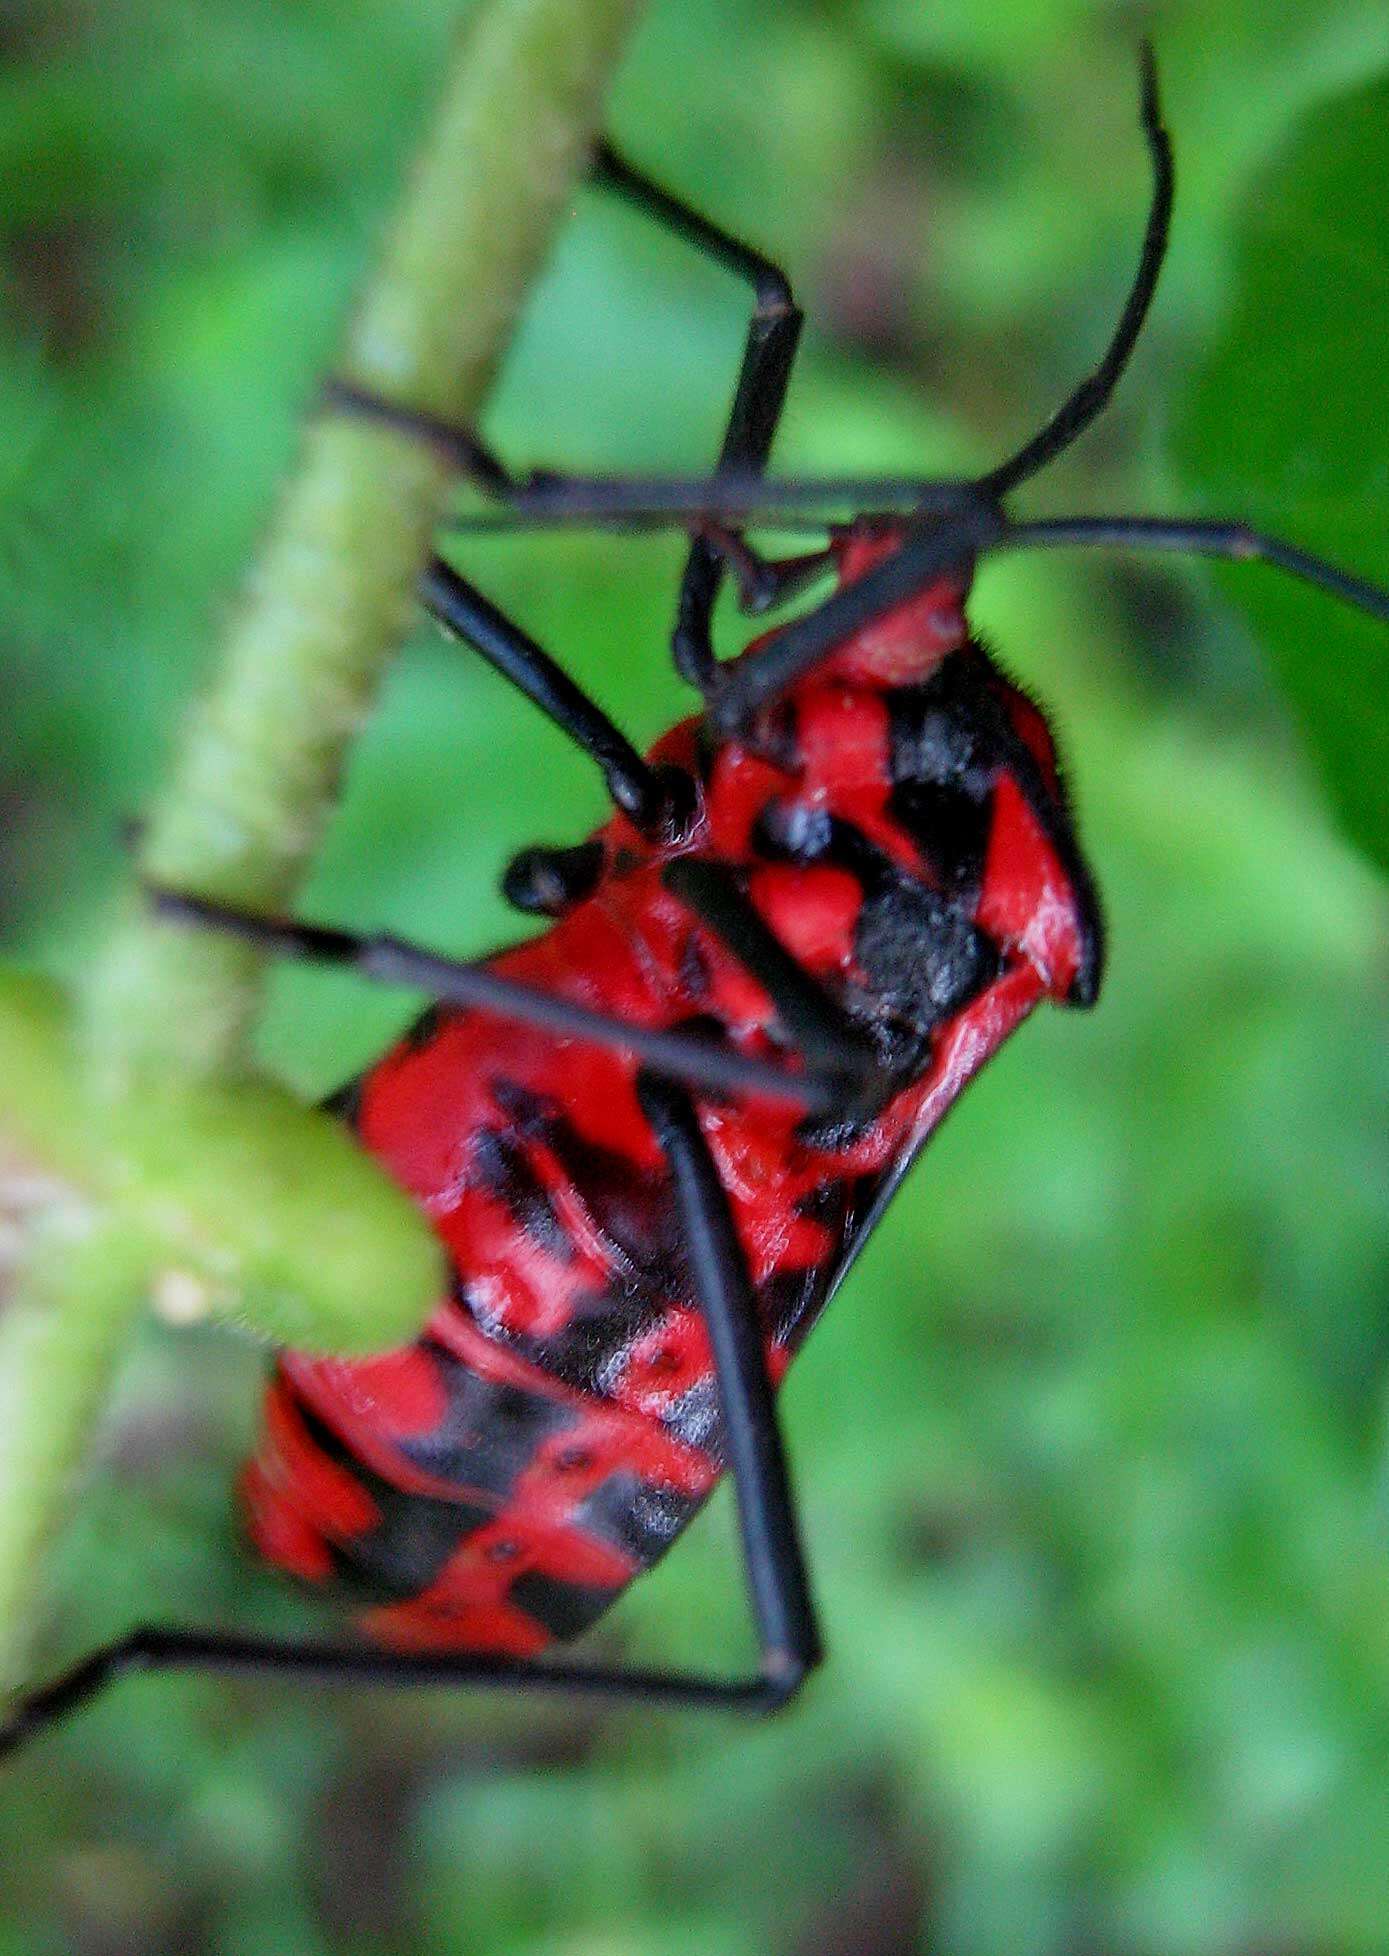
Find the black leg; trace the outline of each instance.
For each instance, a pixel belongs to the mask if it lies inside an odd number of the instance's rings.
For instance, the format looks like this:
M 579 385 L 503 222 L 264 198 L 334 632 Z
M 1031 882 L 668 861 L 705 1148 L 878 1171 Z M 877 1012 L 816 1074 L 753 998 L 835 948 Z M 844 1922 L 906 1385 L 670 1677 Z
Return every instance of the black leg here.
M 740 886 L 735 873 L 722 863 L 682 856 L 666 864 L 661 880 L 725 945 L 768 994 L 784 1030 L 813 1071 L 842 1082 L 841 1111 L 859 1116 L 877 1110 L 890 1092 L 890 1082 L 881 1071 L 873 1042 L 778 940 Z
M 642 532 L 677 527 L 726 540 L 733 520 L 742 519 L 819 535 L 864 512 L 949 516 L 962 506 L 988 499 L 975 479 L 902 476 L 765 477 L 760 472 L 730 469 L 711 475 L 633 477 L 544 473 L 518 480 L 504 510 L 450 519 L 451 533 L 492 535 L 536 528 L 588 526 Z
M 784 273 L 768 259 L 726 233 L 639 173 L 604 143 L 595 156 L 594 178 L 754 288 L 755 300 L 734 397 L 718 461 L 718 469 L 760 474 L 769 456 L 782 409 L 803 321 Z M 676 666 L 683 677 L 707 695 L 715 681 L 715 659 L 711 636 L 712 612 L 723 574 L 723 557 L 710 537 L 697 537 L 692 545 L 681 584 L 673 643 Z
M 754 548 L 742 533 L 713 520 L 697 524 L 699 539 L 709 544 L 722 559 L 725 567 L 737 583 L 739 607 L 746 615 L 756 615 L 785 602 L 832 565 L 833 552 L 830 546 L 782 558 L 769 558 Z
M 903 562 L 890 572 L 887 563 L 786 627 L 755 655 L 722 666 L 713 711 L 719 725 L 732 729 L 767 697 L 791 683 L 838 640 L 949 565 L 951 551 L 960 565 L 991 549 L 1078 547 L 1147 550 L 1268 563 L 1375 617 L 1389 617 L 1389 593 L 1296 546 L 1235 520 L 1187 519 L 1129 515 L 1007 522 L 982 484 L 942 479 L 881 478 L 769 481 L 737 475 L 705 478 L 557 478 L 519 489 L 516 515 L 538 525 L 577 523 L 658 528 L 672 523 L 721 530 L 715 515 L 787 515 L 817 530 L 833 526 L 832 506 L 849 502 L 875 507 L 914 504 L 903 516 L 904 528 L 915 517 L 914 572 Z M 827 512 L 812 518 L 805 514 L 813 507 Z M 950 550 L 934 540 L 951 537 Z
M 767 461 L 782 407 L 803 319 L 793 299 L 788 280 L 773 262 L 716 226 L 630 165 L 604 142 L 594 153 L 593 179 L 753 287 L 756 298 L 718 467 L 757 476 Z M 567 478 L 544 471 L 517 479 L 474 431 L 457 428 L 430 413 L 382 400 L 347 380 L 333 377 L 323 389 L 324 406 L 377 420 L 431 444 L 488 495 L 524 503 L 528 492 L 562 492 Z M 707 692 L 713 677 L 714 658 L 710 636 L 712 610 L 723 575 L 723 554 L 711 537 L 697 536 L 691 547 L 678 599 L 674 646 L 677 668 L 690 682 Z
M 464 1653 L 405 1653 L 176 1628 L 142 1627 L 92 1654 L 49 1685 L 20 1700 L 0 1727 L 0 1760 L 130 1673 L 169 1670 L 271 1675 L 325 1682 L 417 1686 L 498 1686 L 531 1692 L 575 1694 L 679 1708 L 769 1712 L 788 1702 L 822 1654 L 753 1291 L 726 1199 L 689 1097 L 663 1082 L 642 1078 L 642 1103 L 672 1167 L 678 1206 L 688 1237 L 699 1302 L 706 1316 L 723 1414 L 724 1447 L 735 1487 L 747 1583 L 762 1654 L 758 1676 L 726 1680 L 663 1671 L 535 1662 Z
M 543 649 L 453 569 L 436 556 L 423 573 L 418 589 L 421 603 L 446 631 L 470 644 L 598 764 L 614 802 L 641 828 L 657 832 L 679 818 L 669 785 L 658 778 L 618 728 Z M 428 414 L 384 401 L 339 378 L 326 382 L 322 395 L 327 406 L 380 421 L 440 447 L 454 464 L 489 493 L 505 497 L 525 490 L 472 431 L 457 429 Z
M 749 1588 L 761 1645 L 762 1685 L 768 1707 L 785 1702 L 820 1658 L 821 1648 L 755 1298 L 730 1208 L 689 1095 L 668 1082 L 647 1077 L 638 1083 L 642 1106 L 670 1162 L 700 1305 L 704 1313 L 714 1357 L 724 1424 L 724 1447 L 734 1480 Z
M 758 473 L 766 462 L 779 418 L 802 320 L 784 276 L 774 264 L 712 224 L 634 169 L 604 142 L 594 154 L 593 178 L 754 287 L 756 301 L 719 466 Z M 541 648 L 448 566 L 436 558 L 422 578 L 421 599 L 438 621 L 474 646 L 598 762 L 615 802 L 640 826 L 651 831 L 678 824 L 681 812 L 629 742 Z M 433 443 L 487 493 L 507 498 L 522 488 L 492 451 L 472 431 L 453 428 L 432 415 L 380 401 L 348 381 L 333 378 L 323 392 L 326 405 L 374 418 Z M 710 621 L 726 558 L 740 549 L 739 538 L 698 535 L 691 547 L 677 605 L 676 664 L 685 676 L 706 691 L 714 678 Z M 744 591 L 761 608 L 819 568 L 823 555 L 773 565 L 742 546 Z
M 424 992 L 440 1003 L 479 1010 L 630 1054 L 650 1070 L 717 1096 L 750 1094 L 802 1107 L 813 1114 L 834 1112 L 842 1083 L 811 1068 L 799 1073 L 705 1041 L 689 1033 L 643 1027 L 501 975 L 483 965 L 452 960 L 388 936 L 358 936 L 346 931 L 255 914 L 187 893 L 153 889 L 149 894 L 157 912 L 169 919 L 219 931 L 273 954 L 354 970 L 375 981 Z
M 1389 591 L 1346 573 L 1325 560 L 1239 522 L 1212 520 L 1176 520 L 1139 516 L 1079 517 L 1009 524 L 996 541 L 999 548 L 1092 547 L 1162 551 L 1240 561 L 1263 561 L 1363 612 L 1389 623 Z
M 485 492 L 505 500 L 522 486 L 478 435 L 420 409 L 394 403 L 339 376 L 330 376 L 320 387 L 320 407 L 390 427 L 437 450 L 441 457 Z
M 595 156 L 594 177 L 753 286 L 757 297 L 717 472 L 708 482 L 625 483 L 572 478 L 542 471 L 516 479 L 478 437 L 423 413 L 378 400 L 346 381 L 330 381 L 325 391 L 326 404 L 371 416 L 432 442 L 483 489 L 512 505 L 509 521 L 648 520 L 667 514 L 677 520 L 796 508 L 849 496 L 862 508 L 912 500 L 936 509 L 953 504 L 956 484 L 889 479 L 878 482 L 771 485 L 763 498 L 758 485 L 776 430 L 803 320 L 784 275 L 772 262 L 722 231 L 645 177 L 604 145 Z M 1154 185 L 1139 263 L 1123 311 L 1105 354 L 1038 434 L 973 485 L 994 503 L 1068 447 L 1105 408 L 1130 358 L 1149 311 L 1167 249 L 1174 192 L 1173 150 L 1162 119 L 1153 53 L 1145 41 L 1141 56 L 1141 121 L 1153 165 Z M 722 569 L 717 541 L 709 534 L 695 537 L 682 588 L 676 634 L 677 663 L 685 676 L 708 692 L 716 675 L 708 628 Z
M 1170 139 L 1162 122 L 1154 58 L 1150 44 L 1144 42 L 1141 53 L 1141 122 L 1152 160 L 1154 187 L 1138 268 L 1112 340 L 1099 364 L 1078 386 L 1040 432 L 1011 457 L 981 478 L 979 486 L 999 498 L 1036 473 L 1074 441 L 1105 408 L 1126 366 L 1147 316 L 1167 249 L 1174 190 L 1174 167 Z
M 672 784 L 652 770 L 616 726 L 541 647 L 451 567 L 436 557 L 423 574 L 419 588 L 422 604 L 446 631 L 470 644 L 598 764 L 614 802 L 642 829 L 658 832 L 680 818 L 672 797 Z

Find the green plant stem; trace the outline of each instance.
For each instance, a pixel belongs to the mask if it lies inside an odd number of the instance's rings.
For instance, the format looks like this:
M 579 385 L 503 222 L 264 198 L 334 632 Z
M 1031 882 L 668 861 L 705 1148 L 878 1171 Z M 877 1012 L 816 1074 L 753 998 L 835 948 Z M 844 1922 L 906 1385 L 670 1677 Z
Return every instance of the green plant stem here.
M 233 625 L 215 681 L 192 720 L 168 786 L 150 810 L 141 866 L 150 878 L 260 908 L 284 905 L 318 844 L 347 747 L 412 616 L 412 589 L 447 500 L 450 471 L 424 444 L 381 426 L 332 414 L 310 419 L 301 464 L 283 499 Z M 477 412 L 515 315 L 544 255 L 598 121 L 602 96 L 637 0 L 497 0 L 472 22 L 372 283 L 349 330 L 342 370 L 361 387 L 465 425 Z M 120 1087 L 146 1059 L 198 1073 L 241 1062 L 259 998 L 257 953 L 131 914 L 94 966 L 91 993 L 92 1049 L 106 1080 Z
M 437 1252 L 417 1212 L 329 1125 L 254 1078 L 246 1048 L 261 994 L 261 961 L 243 947 L 157 923 L 132 899 L 91 967 L 77 1045 L 52 1004 L 0 986 L 0 1048 L 24 1059 L 0 1085 L 0 1160 L 62 1162 L 52 1198 L 28 1221 L 28 1254 L 0 1309 L 0 1681 L 21 1674 L 45 1546 L 60 1520 L 138 1302 L 170 1262 L 192 1268 L 220 1306 L 269 1336 L 342 1349 L 407 1337 L 437 1297 Z M 167 786 L 149 812 L 140 865 L 149 879 L 272 910 L 287 903 L 319 840 L 348 745 L 411 618 L 413 588 L 450 490 L 446 465 L 417 440 L 336 413 L 315 415 L 205 697 L 193 714 Z M 570 194 L 638 0 L 494 0 L 468 22 L 442 103 L 347 339 L 342 368 L 358 385 L 464 424 L 476 413 L 512 322 Z M 55 1105 L 67 1107 L 83 1138 L 55 1134 Z M 385 1317 L 370 1315 L 375 1295 L 389 1299 Z
M 67 1510 L 94 1422 L 105 1404 L 107 1380 L 122 1351 L 145 1290 L 144 1247 L 125 1220 L 103 1219 L 80 1199 L 68 1198 L 49 1204 L 41 1223 L 32 1230 L 23 1273 L 6 1297 L 0 1329 L 0 1647 L 0 1692 L 17 1684 L 23 1676 L 41 1585 L 38 1579 L 48 1543 Z

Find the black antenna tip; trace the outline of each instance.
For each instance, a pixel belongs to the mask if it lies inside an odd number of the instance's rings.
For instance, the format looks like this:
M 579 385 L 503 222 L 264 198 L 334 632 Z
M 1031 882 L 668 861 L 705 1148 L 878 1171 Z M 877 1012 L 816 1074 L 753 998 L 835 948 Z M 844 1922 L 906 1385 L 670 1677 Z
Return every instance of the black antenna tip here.
M 1141 118 L 1145 131 L 1154 142 L 1165 147 L 1167 142 L 1167 134 L 1163 120 L 1156 58 L 1152 40 L 1145 36 L 1139 42 L 1140 83 L 1141 93 Z

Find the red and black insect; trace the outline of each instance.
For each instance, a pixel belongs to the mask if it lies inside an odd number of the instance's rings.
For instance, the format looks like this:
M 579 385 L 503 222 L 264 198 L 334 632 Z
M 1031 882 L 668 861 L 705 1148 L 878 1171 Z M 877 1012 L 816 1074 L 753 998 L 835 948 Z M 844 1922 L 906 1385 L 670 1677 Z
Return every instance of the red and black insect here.
M 1144 547 L 1267 560 L 1384 619 L 1389 596 L 1242 525 L 1126 517 L 1012 521 L 1002 499 L 1075 439 L 1105 405 L 1141 331 L 1166 247 L 1173 169 L 1147 60 L 1142 113 L 1156 181 L 1139 269 L 1107 354 L 1042 431 L 977 481 L 774 483 L 763 478 L 802 322 L 780 271 L 600 147 L 594 177 L 751 284 L 757 299 L 717 475 L 693 484 L 512 477 L 479 440 L 335 383 L 328 409 L 369 415 L 437 444 L 522 520 L 684 524 L 694 535 L 678 599 L 674 657 L 702 704 L 643 758 L 534 641 L 438 559 L 421 585 L 427 610 L 507 675 L 599 764 L 618 812 L 588 842 L 523 852 L 505 876 L 514 903 L 553 920 L 544 934 L 481 965 L 460 965 L 391 940 L 248 916 L 191 896 L 161 894 L 164 910 L 275 949 L 425 989 L 439 1002 L 336 1103 L 365 1145 L 426 1208 L 447 1252 L 453 1286 L 414 1345 L 364 1361 L 281 1354 L 244 1492 L 252 1540 L 271 1563 L 355 1597 L 369 1641 L 349 1648 L 180 1629 L 138 1629 L 28 1699 L 0 1732 L 2 1751 L 135 1667 L 254 1669 L 399 1682 L 494 1683 L 766 1710 L 787 1700 L 821 1653 L 774 1406 L 775 1385 L 938 1123 L 977 1070 L 1043 998 L 1083 1007 L 1095 1001 L 1104 959 L 1100 907 L 1073 828 L 1046 719 L 972 638 L 963 612 L 975 560 L 987 550 L 1062 545 Z M 585 1629 L 677 1537 L 726 1467 L 733 1475 L 762 1664 L 756 1677 L 730 1681 L 539 1660 L 536 1653 Z M 836 588 L 727 662 L 715 662 L 709 627 L 718 587 L 731 571 L 750 609 L 784 604 L 826 572 Z M 826 522 L 816 550 L 771 562 L 747 541 L 755 518 L 848 505 L 868 513 Z

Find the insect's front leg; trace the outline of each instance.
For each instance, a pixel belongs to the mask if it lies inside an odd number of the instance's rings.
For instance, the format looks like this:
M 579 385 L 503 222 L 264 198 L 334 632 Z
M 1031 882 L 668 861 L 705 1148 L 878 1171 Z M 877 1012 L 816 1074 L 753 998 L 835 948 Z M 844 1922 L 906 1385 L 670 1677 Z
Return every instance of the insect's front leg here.
M 766 991 L 782 1029 L 817 1075 L 837 1084 L 832 1119 L 871 1119 L 891 1095 L 895 1082 L 880 1066 L 876 1045 L 822 985 L 785 948 L 748 897 L 736 873 L 721 862 L 685 856 L 669 862 L 662 873 L 663 884 L 684 903 Z
M 673 841 L 694 809 L 692 794 L 673 778 L 650 767 L 616 725 L 544 649 L 454 569 L 436 557 L 425 570 L 418 589 L 423 605 L 448 634 L 470 645 L 544 713 L 548 719 L 598 765 L 612 799 L 638 828 Z
M 727 232 L 627 162 L 606 142 L 594 152 L 592 180 L 752 287 L 755 297 L 734 395 L 719 454 L 718 469 L 745 477 L 759 474 L 767 462 L 781 415 L 803 321 L 785 274 L 774 262 Z M 542 481 L 561 487 L 563 479 L 546 474 L 519 479 L 473 430 L 458 428 L 427 412 L 380 399 L 344 379 L 333 379 L 323 389 L 326 407 L 366 416 L 427 441 L 485 493 L 508 502 Z M 678 671 L 702 692 L 708 693 L 715 680 L 715 660 L 711 637 L 712 612 L 725 569 L 727 553 L 711 535 L 699 532 L 692 542 L 678 597 L 672 647 Z M 763 564 L 762 590 L 775 587 L 776 567 Z
M 771 558 L 756 550 L 741 532 L 713 520 L 696 522 L 698 537 L 722 558 L 725 568 L 736 582 L 740 609 L 747 615 L 757 615 L 787 601 L 832 564 L 834 551 L 828 546 L 782 558 Z
M 665 191 L 603 144 L 595 155 L 594 180 L 616 192 L 656 222 L 750 285 L 756 298 L 718 460 L 718 470 L 758 475 L 768 460 L 781 416 L 803 322 L 787 277 L 778 266 Z M 697 535 L 691 547 L 678 594 L 672 649 L 679 674 L 707 696 L 716 681 L 716 663 L 711 633 L 713 609 L 724 574 L 725 556 L 709 535 Z

